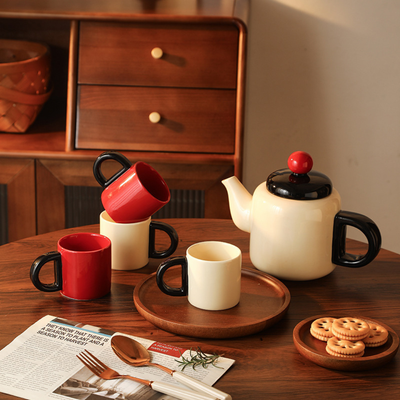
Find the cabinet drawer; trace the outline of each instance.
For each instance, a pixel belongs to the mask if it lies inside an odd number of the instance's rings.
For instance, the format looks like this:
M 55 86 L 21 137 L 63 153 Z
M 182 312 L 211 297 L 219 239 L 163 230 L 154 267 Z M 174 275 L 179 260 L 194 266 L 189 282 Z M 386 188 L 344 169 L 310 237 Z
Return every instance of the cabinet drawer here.
M 78 109 L 77 116 L 76 149 L 104 149 L 182 152 L 226 153 L 230 154 L 234 153 L 235 110 L 236 94 L 235 90 L 189 89 L 126 87 L 79 85 L 78 90 Z M 150 122 L 149 116 L 153 111 L 161 114 L 161 120 L 157 123 Z
M 217 25 L 207 24 L 179 24 L 90 22 L 80 22 L 78 83 L 91 84 L 180 87 L 219 88 L 236 88 L 237 74 L 238 42 L 239 35 L 238 30 L 234 25 L 226 24 Z M 160 59 L 153 58 L 151 53 L 154 48 L 160 48 L 164 52 Z

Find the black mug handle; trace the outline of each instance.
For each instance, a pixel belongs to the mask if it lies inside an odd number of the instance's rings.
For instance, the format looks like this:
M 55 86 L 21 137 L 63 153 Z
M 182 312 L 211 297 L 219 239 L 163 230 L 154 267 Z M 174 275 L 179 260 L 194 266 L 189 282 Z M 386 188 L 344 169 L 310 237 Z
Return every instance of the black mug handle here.
M 178 245 L 179 240 L 178 235 L 176 231 L 173 227 L 168 224 L 158 221 L 151 221 L 149 229 L 149 258 L 153 258 L 157 259 L 164 258 L 171 256 L 175 251 Z M 167 233 L 170 239 L 170 246 L 165 250 L 157 251 L 155 247 L 156 246 L 155 241 L 156 229 L 163 231 Z
M 378 254 L 381 247 L 381 235 L 379 230 L 375 223 L 369 218 L 361 214 L 345 211 L 339 211 L 336 215 L 334 221 L 332 252 L 332 260 L 333 264 L 348 267 L 356 268 L 365 266 L 372 261 Z M 354 255 L 346 252 L 346 241 L 347 225 L 352 226 L 358 229 L 366 236 L 368 243 L 368 252 L 364 255 Z
M 124 173 L 129 170 L 132 165 L 130 161 L 123 155 L 117 152 L 108 151 L 101 154 L 95 161 L 93 167 L 93 172 L 94 176 L 99 184 L 104 188 L 108 186 L 117 179 Z M 102 163 L 107 160 L 116 160 L 123 168 L 107 180 L 104 176 L 101 170 Z
M 34 286 L 38 289 L 45 292 L 52 292 L 62 290 L 62 268 L 61 255 L 58 251 L 54 251 L 45 254 L 39 257 L 35 260 L 31 266 L 30 274 L 30 278 Z M 45 284 L 41 282 L 39 278 L 39 274 L 41 269 L 46 263 L 54 260 L 54 282 L 50 284 Z
M 168 295 L 173 296 L 186 296 L 188 293 L 188 270 L 187 261 L 186 257 L 182 256 L 177 256 L 164 261 L 159 266 L 156 273 L 156 280 L 157 284 L 161 291 Z M 165 283 L 163 278 L 166 271 L 171 267 L 177 265 L 181 265 L 181 274 L 182 286 L 179 288 L 175 288 L 171 287 Z

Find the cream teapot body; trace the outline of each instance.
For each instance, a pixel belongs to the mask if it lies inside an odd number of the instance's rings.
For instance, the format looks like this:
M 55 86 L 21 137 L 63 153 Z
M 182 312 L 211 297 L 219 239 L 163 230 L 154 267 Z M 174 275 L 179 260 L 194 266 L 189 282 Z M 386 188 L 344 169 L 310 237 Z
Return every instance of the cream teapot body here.
M 380 233 L 373 221 L 363 215 L 349 212 L 341 211 L 341 199 L 337 190 L 332 187 L 320 198 L 314 194 L 309 194 L 310 199 L 302 200 L 286 198 L 271 192 L 276 189 L 268 189 L 268 181 L 258 185 L 252 197 L 236 177 L 231 177 L 221 182 L 227 187 L 231 213 L 233 221 L 238 228 L 250 233 L 250 258 L 255 267 L 278 278 L 297 281 L 317 279 L 329 274 L 335 269 L 336 265 L 352 267 L 361 267 L 372 261 L 379 251 L 381 243 Z M 346 253 L 345 244 L 347 225 L 353 226 L 362 231 L 367 238 L 369 246 L 366 255 L 356 256 Z M 296 185 L 299 174 L 292 179 Z
M 329 200 L 327 198 L 313 201 L 303 201 L 289 200 L 277 197 L 267 191 L 263 191 L 259 194 L 255 193 L 252 212 L 252 222 L 250 240 L 250 254 L 252 263 L 259 269 L 282 279 L 295 280 L 309 280 L 319 278 L 332 272 L 335 266 L 332 262 L 332 251 L 333 229 L 335 215 L 340 211 L 340 197 L 338 192 L 334 189 Z

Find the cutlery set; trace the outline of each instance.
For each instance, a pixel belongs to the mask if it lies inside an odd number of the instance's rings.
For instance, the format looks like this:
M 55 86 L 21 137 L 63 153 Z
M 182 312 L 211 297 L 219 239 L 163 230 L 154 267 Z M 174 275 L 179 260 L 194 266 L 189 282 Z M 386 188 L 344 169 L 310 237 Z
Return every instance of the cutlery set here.
M 137 366 L 148 365 L 158 367 L 169 374 L 178 381 L 196 390 L 193 390 L 180 387 L 163 382 L 157 381 L 151 381 L 138 378 L 127 375 L 123 375 L 112 369 L 105 364 L 87 350 L 85 350 L 76 356 L 93 374 L 105 380 L 120 379 L 129 379 L 149 387 L 158 392 L 169 395 L 182 400 L 231 400 L 231 396 L 223 392 L 186 375 L 180 372 L 171 370 L 165 367 L 148 362 L 150 358 L 149 354 L 146 363 L 140 362 Z M 112 347 L 116 355 L 123 361 L 130 365 L 135 365 L 127 359 L 122 349 L 118 351 L 116 348 L 116 343 L 125 346 L 124 349 L 128 348 L 127 345 L 128 341 L 132 341 L 131 345 L 138 349 L 140 355 L 148 353 L 144 347 L 132 339 L 122 336 L 116 336 Z

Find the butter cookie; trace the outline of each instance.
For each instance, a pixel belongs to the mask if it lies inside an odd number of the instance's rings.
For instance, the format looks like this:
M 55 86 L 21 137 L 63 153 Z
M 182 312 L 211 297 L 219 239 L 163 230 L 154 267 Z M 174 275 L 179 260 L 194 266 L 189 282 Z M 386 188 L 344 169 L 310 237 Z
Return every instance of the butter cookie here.
M 369 325 L 370 327 L 370 331 L 367 337 L 363 339 L 363 341 L 366 347 L 378 347 L 384 344 L 385 344 L 388 339 L 388 331 L 382 326 L 374 323 L 370 323 Z
M 343 339 L 335 338 L 337 337 L 331 337 L 327 343 L 326 350 L 330 355 L 338 357 L 349 358 L 362 357 L 364 353 L 365 347 L 364 342 L 360 341 L 355 341 L 355 342 Z
M 335 319 L 336 318 L 329 317 L 325 317 L 317 319 L 311 323 L 310 332 L 312 336 L 319 340 L 324 341 L 329 341 L 327 340 L 334 336 L 331 330 L 332 324 Z
M 370 328 L 367 322 L 361 319 L 357 318 L 347 317 L 336 319 L 332 324 L 332 332 L 334 336 L 340 339 L 354 341 L 358 341 L 363 339 L 367 337 L 370 332 Z

